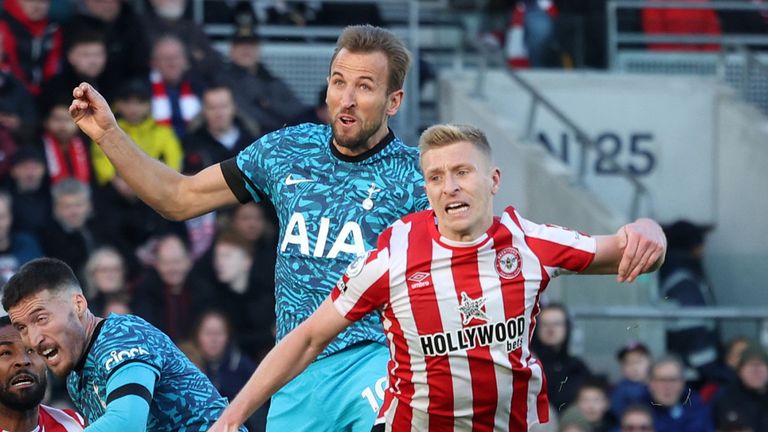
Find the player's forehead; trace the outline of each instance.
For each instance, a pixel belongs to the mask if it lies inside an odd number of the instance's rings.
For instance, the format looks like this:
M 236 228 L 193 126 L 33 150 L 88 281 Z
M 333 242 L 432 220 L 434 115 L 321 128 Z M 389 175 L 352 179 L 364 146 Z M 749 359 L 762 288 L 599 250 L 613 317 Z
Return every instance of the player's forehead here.
M 425 173 L 433 171 L 448 171 L 463 167 L 473 167 L 478 168 L 485 160 L 480 151 L 471 143 L 464 141 L 460 141 L 453 143 L 426 149 L 423 153 L 421 159 L 422 168 Z
M 377 81 L 385 81 L 388 73 L 388 60 L 384 52 L 380 51 L 363 52 L 351 51 L 343 47 L 334 59 L 331 65 L 330 72 L 331 78 L 336 76 L 348 79 L 355 79 L 368 78 Z
M 45 311 L 51 311 L 61 304 L 60 294 L 54 293 L 47 289 L 43 289 L 24 298 L 11 308 L 8 312 L 9 317 L 14 325 L 28 321 L 34 314 Z
M 0 328 L 0 349 L 7 346 L 21 345 L 22 341 L 19 332 L 11 325 L 2 325 Z

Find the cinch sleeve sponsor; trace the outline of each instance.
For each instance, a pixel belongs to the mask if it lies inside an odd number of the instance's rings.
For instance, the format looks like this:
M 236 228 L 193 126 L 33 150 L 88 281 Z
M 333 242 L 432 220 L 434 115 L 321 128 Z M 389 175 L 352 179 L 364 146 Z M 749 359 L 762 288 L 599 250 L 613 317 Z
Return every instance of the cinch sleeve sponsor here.
M 515 211 L 516 216 L 525 234 L 527 244 L 539 258 L 541 262 L 551 277 L 555 277 L 561 274 L 579 272 L 585 270 L 593 261 L 596 250 L 596 240 L 589 235 L 564 227 L 548 224 L 538 224 L 525 219 Z
M 140 362 L 150 366 L 159 372 L 162 368 L 162 359 L 151 345 L 151 341 L 155 339 L 139 327 L 125 322 L 115 327 L 128 327 L 124 329 L 113 329 L 101 335 L 99 343 L 93 346 L 97 366 L 103 373 L 108 378 L 125 365 L 136 362 Z
M 348 320 L 356 321 L 386 303 L 389 296 L 389 274 L 388 270 L 389 254 L 389 249 L 378 249 L 367 255 L 360 256 L 348 266 L 347 270 L 331 292 L 331 298 L 338 312 Z

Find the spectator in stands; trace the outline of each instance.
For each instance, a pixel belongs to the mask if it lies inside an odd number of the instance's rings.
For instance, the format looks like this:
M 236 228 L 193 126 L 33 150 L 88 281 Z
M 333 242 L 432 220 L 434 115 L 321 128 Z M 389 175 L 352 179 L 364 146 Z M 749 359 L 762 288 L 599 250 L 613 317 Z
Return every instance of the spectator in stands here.
M 274 307 L 273 294 L 261 290 L 250 283 L 252 267 L 259 266 L 273 265 L 273 263 L 256 263 L 253 259 L 253 244 L 233 231 L 222 231 L 218 236 L 214 245 L 214 266 L 217 278 L 222 286 L 217 296 L 221 308 L 232 321 L 235 330 L 239 336 L 239 342 L 242 350 L 255 359 L 260 359 L 274 344 L 274 315 L 271 311 Z
M 562 412 L 566 409 L 568 404 L 574 401 L 579 388 L 592 374 L 582 360 L 568 353 L 568 346 L 570 335 L 570 324 L 565 307 L 559 304 L 550 304 L 543 307 L 537 319 L 537 329 L 534 335 L 531 348 L 534 353 L 542 363 L 547 381 L 548 394 L 550 402 L 558 411 Z
M 150 114 L 151 106 L 151 90 L 145 82 L 139 79 L 135 79 L 122 84 L 117 92 L 114 105 L 118 120 L 118 124 L 139 146 L 142 150 L 152 157 L 162 161 L 176 171 L 180 171 L 183 157 L 183 152 L 180 143 L 171 127 L 155 120 Z M 98 184 L 103 185 L 111 181 L 116 175 L 115 169 L 98 145 L 94 142 L 91 146 L 94 167 Z
M 201 111 L 200 95 L 203 89 L 194 72 L 190 72 L 188 56 L 183 42 L 177 37 L 170 35 L 166 35 L 156 39 L 152 50 L 150 79 L 152 86 L 152 116 L 160 124 L 172 126 L 177 137 L 181 139 L 186 135 L 187 124 Z M 247 83 L 238 83 L 236 88 L 243 89 Z
M 11 229 L 13 220 L 12 209 L 12 199 L 10 194 L 4 191 L 0 190 L 0 284 L 7 282 L 23 264 L 35 258 L 42 256 L 42 250 L 37 240 L 29 233 L 17 231 L 15 232 Z
M 561 418 L 561 423 L 568 423 L 570 418 L 578 419 L 582 419 L 586 421 L 591 432 L 607 432 L 612 430 L 616 425 L 616 421 L 609 410 L 609 403 L 607 390 L 608 386 L 604 379 L 597 378 L 593 378 L 585 381 L 578 390 L 576 400 L 563 414 Z
M 654 419 L 654 427 L 657 432 L 714 432 L 713 424 L 709 409 L 704 405 L 695 391 L 686 386 L 683 374 L 684 365 L 677 357 L 669 356 L 659 360 L 652 366 L 649 384 L 650 402 Z
M 643 31 L 649 35 L 721 35 L 721 30 L 717 13 L 712 9 L 675 9 L 669 8 L 661 9 L 650 6 L 642 10 L 642 21 Z M 659 51 L 719 51 L 721 47 L 717 44 L 693 44 L 671 43 L 651 43 L 649 49 Z M 695 3 L 706 3 L 708 0 L 683 0 Z M 669 0 L 651 0 L 662 2 Z
M 4 66 L 4 34 L 0 30 L 0 129 L 1 133 L 13 133 L 15 134 L 33 129 L 37 121 L 37 113 L 33 98 L 21 81 L 14 77 L 9 68 Z
M 81 13 L 70 20 L 65 29 L 65 34 L 68 39 L 77 38 L 78 32 L 96 32 L 103 35 L 107 53 L 107 60 L 101 83 L 106 89 L 115 89 L 122 83 L 133 78 L 145 78 L 149 71 L 148 58 L 149 46 L 144 32 L 140 30 L 140 23 L 139 19 L 131 7 L 130 2 L 119 0 L 81 0 Z
M 108 184 L 96 190 L 94 203 L 99 220 L 100 231 L 105 238 L 109 239 L 109 243 L 118 250 L 125 259 L 126 271 L 134 281 L 142 269 L 137 253 L 141 248 L 146 247 L 153 237 L 159 233 L 172 232 L 184 235 L 184 227 L 182 223 L 168 221 L 156 213 L 137 197 L 135 193 L 120 176 L 114 176 Z
M 700 396 L 705 403 L 709 405 L 713 403 L 728 387 L 737 383 L 739 379 L 738 374 L 738 367 L 741 357 L 742 352 L 750 345 L 750 340 L 742 336 L 737 336 L 728 342 L 725 347 L 722 361 L 718 363 L 717 372 L 706 381 L 699 391 Z
M 105 317 L 109 316 L 111 314 L 115 314 L 122 315 L 131 314 L 130 303 L 128 298 L 122 297 L 117 297 L 109 300 L 105 305 L 103 309 L 103 313 Z
M 235 156 L 254 141 L 257 133 L 251 126 L 237 117 L 236 107 L 232 92 L 227 86 L 208 87 L 203 93 L 203 123 L 189 133 L 183 140 L 184 153 L 197 153 L 203 168 Z
M 74 178 L 66 178 L 52 186 L 53 208 L 54 221 L 42 229 L 39 236 L 45 256 L 59 258 L 68 264 L 81 279 L 85 263 L 92 252 L 100 245 L 101 237 L 95 230 L 95 225 L 89 220 L 93 206 L 92 201 L 91 189 L 88 184 Z
M 327 86 L 324 86 L 318 93 L 316 105 L 305 109 L 301 114 L 288 123 L 291 125 L 297 125 L 305 123 L 330 124 L 330 116 L 326 102 Z
M 44 119 L 44 132 L 42 136 L 43 147 L 45 151 L 47 163 L 47 169 L 51 184 L 54 185 L 66 179 L 72 178 L 87 184 L 91 182 L 93 176 L 91 160 L 86 143 L 68 111 L 70 98 L 62 98 L 52 101 L 46 108 Z
M 367 24 L 382 27 L 386 25 L 380 11 L 378 3 L 373 1 L 360 1 L 352 3 L 341 3 L 330 1 L 320 2 L 320 7 L 313 11 L 315 16 L 308 24 L 327 26 L 335 26 L 342 27 L 350 25 Z M 311 2 L 308 2 L 308 8 L 312 7 Z
M 612 414 L 617 418 L 621 418 L 622 415 L 627 406 L 634 404 L 642 403 L 646 397 L 649 373 L 652 360 L 648 348 L 640 342 L 633 341 L 622 348 L 616 355 L 621 365 L 622 380 L 612 389 L 610 396 Z
M 236 336 L 233 332 L 231 323 L 225 314 L 217 310 L 207 310 L 198 318 L 193 333 L 192 341 L 199 357 L 199 367 L 211 381 L 223 397 L 232 400 L 248 380 L 257 367 L 254 361 L 240 350 L 237 345 Z M 249 432 L 265 431 L 266 416 L 267 410 L 262 407 L 246 422 Z
M 716 424 L 718 428 L 723 428 L 730 423 L 738 421 L 756 431 L 768 431 L 768 356 L 763 348 L 755 344 L 750 344 L 742 353 L 737 369 L 738 380 L 730 385 L 718 398 L 714 406 Z
M 88 82 L 105 94 L 107 99 L 111 101 L 115 90 L 103 84 L 108 78 L 104 73 L 107 60 L 107 53 L 103 35 L 83 30 L 78 32 L 75 36 L 69 39 L 66 48 L 66 61 L 61 73 L 45 83 L 42 87 L 42 92 L 39 105 L 44 106 L 52 99 L 71 98 L 72 89 L 82 82 Z
M 212 46 L 209 39 L 200 25 L 194 21 L 184 18 L 184 13 L 187 7 L 187 0 L 150 0 L 151 10 L 144 18 L 144 24 L 145 32 L 153 43 L 165 35 L 172 35 L 183 41 L 191 63 L 191 69 L 196 71 L 207 84 L 214 83 L 222 70 L 223 64 L 221 56 Z
M 135 286 L 133 299 L 130 308 L 134 312 L 161 330 L 176 342 L 185 341 L 190 335 L 190 325 L 202 310 L 212 304 L 212 289 L 205 281 L 191 275 L 192 263 L 188 248 L 182 238 L 175 234 L 168 234 L 161 237 L 156 244 L 154 261 L 142 280 Z
M 23 146 L 15 153 L 11 160 L 10 179 L 9 189 L 13 200 L 13 229 L 33 234 L 38 232 L 52 220 L 52 207 L 49 187 L 46 178 L 45 157 L 42 150 L 34 146 Z
M 260 54 L 260 42 L 257 36 L 252 34 L 238 34 L 232 41 L 230 49 L 230 58 L 231 62 L 226 69 L 225 77 L 230 88 L 237 89 L 234 93 L 236 104 L 243 115 L 257 123 L 262 133 L 266 133 L 279 129 L 299 115 L 305 108 L 301 102 L 281 79 L 273 74 L 261 63 Z
M 126 282 L 126 270 L 123 258 L 117 250 L 108 246 L 97 248 L 86 261 L 84 274 L 86 294 L 90 309 L 101 314 L 98 316 L 108 316 L 104 312 L 108 304 L 115 301 L 126 304 L 129 300 L 129 293 Z
M 655 432 L 653 421 L 653 415 L 647 406 L 643 405 L 631 405 L 626 408 L 621 418 L 620 427 L 621 427 L 620 432 Z
M 62 33 L 58 25 L 50 22 L 48 16 L 51 0 L 5 0 L 3 7 L 4 11 L 0 17 L 0 32 L 4 46 L 5 62 L 14 76 L 22 82 L 30 93 L 36 96 L 40 94 L 41 86 L 43 82 L 48 80 L 58 73 L 62 49 Z
M 706 228 L 697 225 L 687 221 L 682 220 L 664 227 L 670 249 L 666 261 L 659 272 L 661 296 L 665 301 L 680 307 L 701 307 L 715 304 L 714 294 L 704 270 L 703 259 Z M 667 322 L 667 350 L 679 356 L 686 366 L 686 380 L 699 384 L 704 380 L 716 377 L 718 356 L 718 334 L 712 321 L 693 318 Z

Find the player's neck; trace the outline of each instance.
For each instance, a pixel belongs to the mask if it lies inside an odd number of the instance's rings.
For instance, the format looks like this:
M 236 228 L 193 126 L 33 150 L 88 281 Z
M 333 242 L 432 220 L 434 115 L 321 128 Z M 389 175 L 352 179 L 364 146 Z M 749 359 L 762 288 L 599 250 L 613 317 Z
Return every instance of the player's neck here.
M 388 125 L 385 122 L 367 141 L 365 145 L 352 149 L 338 145 L 334 138 L 332 144 L 342 155 L 353 158 L 361 155 L 369 151 L 378 145 L 389 133 Z
M 2 404 L 0 404 L 0 431 L 21 432 L 29 432 L 34 430 L 38 425 L 39 414 L 38 411 L 38 406 L 28 410 L 24 411 L 13 410 Z
M 86 339 L 85 337 L 84 345 L 82 348 L 81 357 L 82 357 L 88 354 L 85 351 L 89 344 L 93 336 L 93 334 L 98 323 L 104 319 L 100 317 L 95 316 L 90 310 L 87 310 L 84 317 L 82 318 L 85 329 Z

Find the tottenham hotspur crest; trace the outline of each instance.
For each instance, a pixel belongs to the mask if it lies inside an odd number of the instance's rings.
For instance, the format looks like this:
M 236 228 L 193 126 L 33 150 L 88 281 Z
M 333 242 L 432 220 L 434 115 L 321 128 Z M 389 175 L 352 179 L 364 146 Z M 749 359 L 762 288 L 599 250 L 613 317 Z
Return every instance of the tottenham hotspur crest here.
M 517 249 L 513 247 L 507 247 L 497 253 L 496 262 L 496 270 L 499 276 L 505 279 L 513 279 L 519 275 L 521 270 L 521 262 L 520 255 Z
M 487 322 L 489 318 L 482 309 L 486 301 L 486 297 L 481 297 L 477 299 L 471 299 L 465 292 L 461 292 L 461 304 L 457 308 L 463 316 L 463 325 L 467 325 L 473 318 L 481 319 Z

